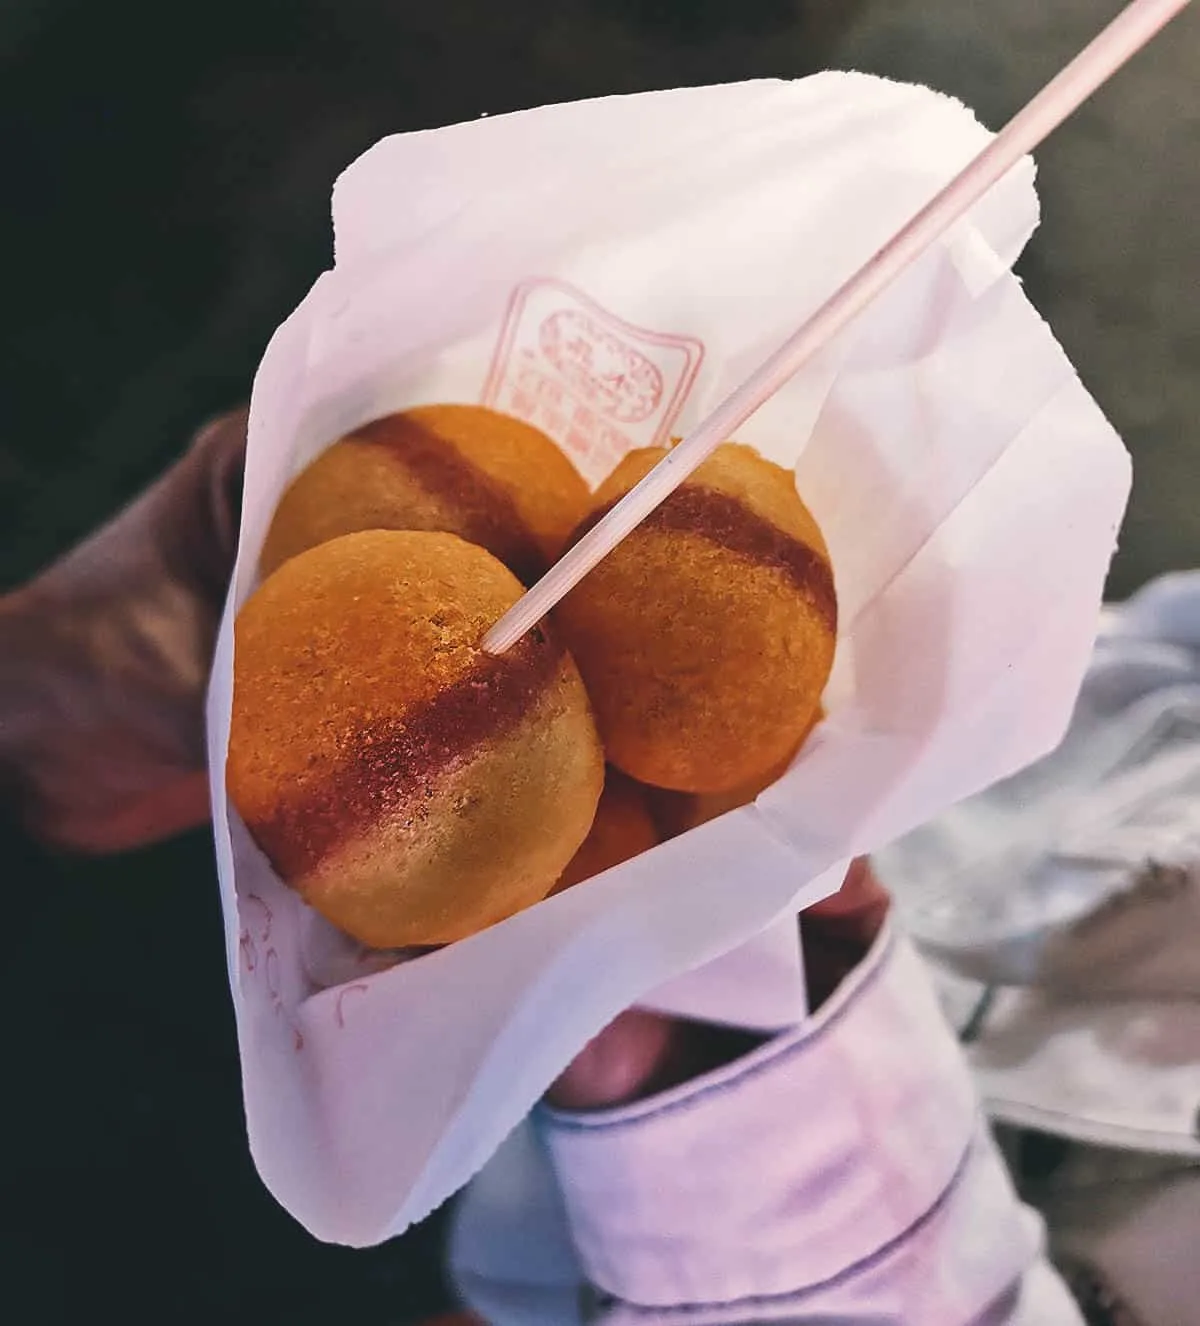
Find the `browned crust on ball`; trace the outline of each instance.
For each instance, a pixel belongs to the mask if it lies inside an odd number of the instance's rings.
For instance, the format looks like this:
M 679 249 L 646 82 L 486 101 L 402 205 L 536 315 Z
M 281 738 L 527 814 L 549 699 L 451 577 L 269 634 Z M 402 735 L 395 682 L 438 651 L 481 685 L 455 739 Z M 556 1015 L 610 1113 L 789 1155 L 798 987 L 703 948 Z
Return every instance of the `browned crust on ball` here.
M 680 486 L 641 523 L 646 531 L 699 534 L 726 550 L 754 563 L 780 572 L 813 606 L 832 634 L 837 631 L 837 602 L 832 567 L 825 556 L 762 517 L 736 498 L 704 485 L 686 483 Z M 622 499 L 616 498 L 597 509 L 581 526 L 576 537 L 581 537 Z
M 661 838 L 647 798 L 649 790 L 612 768 L 606 770 L 604 787 L 592 826 L 587 837 L 565 869 L 551 892 L 555 894 L 602 873 L 656 846 Z
M 355 735 L 356 758 L 337 767 L 326 779 L 281 799 L 272 815 L 247 822 L 249 829 L 278 872 L 287 880 L 309 875 L 344 845 L 378 823 L 381 817 L 396 818 L 415 815 L 435 795 L 439 780 L 470 757 L 477 748 L 515 729 L 564 670 L 565 650 L 540 628 L 500 657 L 481 655 L 466 675 L 402 718 L 380 722 L 360 729 Z
M 457 533 L 470 542 L 488 548 L 528 586 L 545 571 L 545 561 L 531 530 L 525 524 L 511 496 L 501 485 L 442 438 L 408 414 L 395 414 L 366 424 L 349 435 L 350 440 L 369 443 L 387 450 L 435 500 L 456 513 Z
M 420 406 L 371 421 L 327 447 L 294 477 L 281 496 L 260 554 L 260 572 L 266 577 L 296 555 L 335 538 L 372 529 L 449 532 L 488 550 L 528 585 L 553 561 L 592 502 L 587 484 L 554 440 L 528 423 L 484 406 L 446 404 Z

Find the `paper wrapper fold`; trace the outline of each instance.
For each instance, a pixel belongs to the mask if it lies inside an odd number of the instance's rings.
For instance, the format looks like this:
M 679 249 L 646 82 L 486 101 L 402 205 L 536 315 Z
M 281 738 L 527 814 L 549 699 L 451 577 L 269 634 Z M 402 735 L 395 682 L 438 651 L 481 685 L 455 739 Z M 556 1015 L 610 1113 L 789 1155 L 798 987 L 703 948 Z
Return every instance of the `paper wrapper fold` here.
M 387 1238 L 428 1213 L 475 1174 L 586 1040 L 631 1003 L 770 1030 L 805 1015 L 794 914 L 838 886 L 846 864 L 1045 752 L 1061 735 L 1086 663 L 1129 482 L 1128 457 L 1009 271 L 1038 220 L 1031 163 L 1014 170 L 969 217 L 831 348 L 745 425 L 738 438 L 790 467 L 829 539 L 840 603 L 839 647 L 823 723 L 790 773 L 747 806 L 467 941 L 391 968 L 341 941 L 279 883 L 226 802 L 223 778 L 229 723 L 234 613 L 254 586 L 256 558 L 281 489 L 325 444 L 374 416 L 422 402 L 483 401 L 542 426 L 596 482 L 624 451 L 691 428 L 988 140 L 963 107 L 926 90 L 834 73 L 811 79 L 685 90 L 554 107 L 384 140 L 346 171 L 334 190 L 336 262 L 272 339 L 254 383 L 239 559 L 216 658 L 208 712 L 215 833 L 251 1146 L 262 1177 L 280 1201 L 317 1237 L 361 1246 Z

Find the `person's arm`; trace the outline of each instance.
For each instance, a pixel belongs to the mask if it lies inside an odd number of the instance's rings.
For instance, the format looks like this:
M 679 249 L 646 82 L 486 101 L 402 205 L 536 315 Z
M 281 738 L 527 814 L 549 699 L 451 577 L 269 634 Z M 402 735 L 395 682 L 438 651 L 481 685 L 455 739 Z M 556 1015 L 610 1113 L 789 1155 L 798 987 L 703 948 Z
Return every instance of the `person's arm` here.
M 982 1117 L 962 1057 L 933 997 L 922 963 L 905 939 L 884 922 L 878 887 L 861 865 L 841 895 L 805 921 L 806 948 L 820 1006 L 800 1029 L 748 1049 L 726 1034 L 635 1013 L 605 1032 L 556 1085 L 539 1120 L 583 1273 L 596 1292 L 597 1318 L 612 1326 L 777 1322 L 904 1323 L 957 1326 L 973 1323 L 1079 1323 L 1078 1311 L 1044 1259 L 1040 1221 L 1019 1203 Z
M 47 844 L 91 853 L 132 848 L 201 823 L 208 817 L 203 701 L 216 629 L 235 554 L 246 419 L 240 411 L 202 430 L 182 459 L 116 518 L 25 586 L 0 598 L 0 788 L 4 810 Z

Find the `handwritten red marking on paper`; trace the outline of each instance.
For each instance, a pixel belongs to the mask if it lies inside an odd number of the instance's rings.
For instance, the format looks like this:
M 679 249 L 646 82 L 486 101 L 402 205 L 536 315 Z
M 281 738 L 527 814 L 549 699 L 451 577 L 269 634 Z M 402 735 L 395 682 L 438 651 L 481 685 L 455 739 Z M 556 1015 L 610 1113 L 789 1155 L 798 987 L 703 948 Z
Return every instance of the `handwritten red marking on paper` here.
M 343 1002 L 346 996 L 353 993 L 365 993 L 369 987 L 364 983 L 355 983 L 344 987 L 339 991 L 335 1006 L 335 1019 L 338 1027 L 344 1029 L 345 1023 L 343 1008 Z
M 265 961 L 265 978 L 268 993 L 277 1010 L 282 1007 L 282 1002 L 278 953 L 274 947 L 267 951 Z
M 247 973 L 255 973 L 261 965 L 265 987 L 274 1015 L 281 1018 L 291 1031 L 293 1048 L 298 1053 L 303 1050 L 305 1043 L 304 1036 L 288 1012 L 283 996 L 280 956 L 274 945 L 266 949 L 260 962 L 260 944 L 265 945 L 270 940 L 274 921 L 273 909 L 256 893 L 248 893 L 237 902 L 242 922 L 238 941 L 241 959 Z
M 242 910 L 245 925 L 248 929 L 255 921 L 260 931 L 259 938 L 264 942 L 269 941 L 273 919 L 272 909 L 256 894 L 251 892 L 246 894 Z
M 288 1014 L 283 997 L 279 953 L 273 946 L 265 953 L 264 974 L 267 991 L 275 1015 L 282 1018 L 292 1032 L 293 1048 L 297 1053 L 303 1050 L 305 1041 L 302 1033 Z
M 698 373 L 704 352 L 703 343 L 692 337 L 664 334 L 637 327 L 605 310 L 580 291 L 558 280 L 534 279 L 514 290 L 483 394 L 484 404 L 526 420 L 554 437 L 590 480 L 600 480 L 629 449 L 664 443 Z
M 247 972 L 253 972 L 258 966 L 258 952 L 254 936 L 256 931 L 260 940 L 265 943 L 270 937 L 273 920 L 273 914 L 269 906 L 256 894 L 251 892 L 246 894 L 244 899 L 239 901 L 238 910 L 242 920 L 242 927 L 239 934 L 239 946 L 243 962 Z

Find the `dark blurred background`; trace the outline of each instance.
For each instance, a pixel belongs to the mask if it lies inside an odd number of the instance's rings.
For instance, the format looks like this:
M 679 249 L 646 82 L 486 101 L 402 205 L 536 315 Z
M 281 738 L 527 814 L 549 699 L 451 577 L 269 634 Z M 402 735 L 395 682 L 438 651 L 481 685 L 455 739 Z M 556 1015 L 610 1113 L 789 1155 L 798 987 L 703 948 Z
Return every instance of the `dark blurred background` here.
M 925 82 L 961 97 L 997 126 L 1121 6 L 1118 0 L 529 0 L 504 6 L 480 0 L 211 0 L 198 7 L 126 0 L 5 0 L 0 6 L 0 247 L 5 263 L 0 292 L 0 589 L 17 584 L 111 512 L 177 454 L 199 422 L 244 398 L 266 340 L 330 260 L 329 189 L 337 172 L 380 136 L 555 100 L 845 66 Z M 205 834 L 108 863 L 52 859 L 19 838 L 0 842 L 0 874 L 10 885 L 5 982 L 11 1119 L 3 1145 L 5 1298 L 21 1323 L 64 1322 L 110 1312 L 127 1322 L 411 1323 L 445 1301 L 437 1262 L 438 1220 L 387 1248 L 358 1253 L 315 1245 L 260 1188 L 246 1151 L 216 895 Z M 1110 587 L 1121 595 L 1157 571 L 1200 562 L 1193 423 L 1200 414 L 1200 237 L 1199 13 L 1186 14 L 1039 154 L 1045 222 L 1021 268 L 1028 289 L 1135 455 L 1135 497 Z

